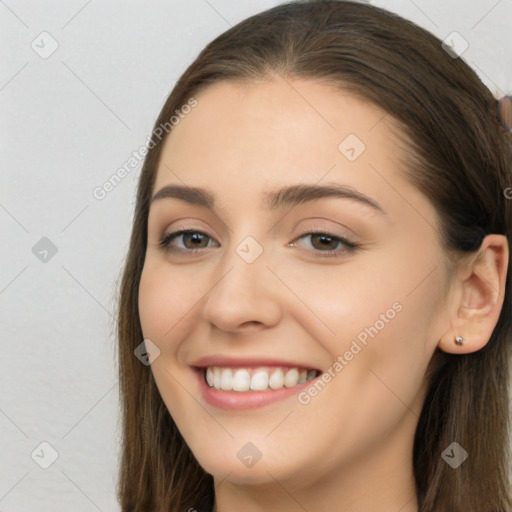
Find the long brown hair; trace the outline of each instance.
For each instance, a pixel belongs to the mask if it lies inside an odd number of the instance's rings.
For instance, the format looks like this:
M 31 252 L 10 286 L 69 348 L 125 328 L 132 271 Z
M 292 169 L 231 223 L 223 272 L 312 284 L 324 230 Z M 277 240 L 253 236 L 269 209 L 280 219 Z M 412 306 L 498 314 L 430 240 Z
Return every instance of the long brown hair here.
M 477 251 L 485 234 L 505 234 L 511 247 L 512 202 L 504 196 L 512 180 L 512 136 L 496 119 L 496 98 L 463 60 L 447 52 L 434 35 L 397 15 L 378 7 L 353 1 L 319 0 L 285 3 L 242 21 L 209 43 L 176 83 L 155 124 L 155 129 L 167 122 L 192 96 L 217 81 L 258 81 L 274 76 L 315 79 L 349 91 L 380 107 L 395 121 L 407 149 L 406 176 L 435 205 L 441 224 L 440 243 L 452 260 Z M 509 259 L 504 305 L 488 344 L 482 350 L 462 356 L 436 352 L 436 363 L 428 376 L 429 388 L 417 428 L 413 455 L 417 494 L 420 512 L 510 512 L 512 508 L 509 484 L 509 404 L 508 393 L 511 338 L 511 263 Z M 211 511 L 214 497 L 213 477 L 201 468 L 184 441 L 159 394 L 150 368 L 134 357 L 134 350 L 143 340 L 138 311 L 138 289 L 146 251 L 148 210 L 163 140 L 154 136 L 139 179 L 131 238 L 120 286 L 117 323 L 122 433 L 118 495 L 123 512 Z M 470 456 L 456 471 L 440 458 L 443 451 L 456 440 Z

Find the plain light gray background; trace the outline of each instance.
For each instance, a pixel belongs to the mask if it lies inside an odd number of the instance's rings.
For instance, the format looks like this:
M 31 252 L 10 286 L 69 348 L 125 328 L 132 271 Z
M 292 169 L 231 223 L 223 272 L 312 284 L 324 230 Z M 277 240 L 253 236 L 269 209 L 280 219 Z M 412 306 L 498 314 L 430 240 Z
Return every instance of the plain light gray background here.
M 122 1 L 118 0 L 28 1 L 0 0 L 1 65 L 0 70 L 1 131 L 0 218 L 1 237 L 0 300 L 2 355 L 0 362 L 0 512 L 119 511 L 115 495 L 119 436 L 117 372 L 113 333 L 116 284 L 129 239 L 139 165 L 101 201 L 92 196 L 94 188 L 102 185 L 146 141 L 162 104 L 179 76 L 207 42 L 243 18 L 281 2 L 269 0 L 231 1 L 225 0 Z M 455 31 L 470 45 L 462 55 L 496 96 L 512 92 L 512 57 L 511 46 L 512 0 L 378 0 L 371 2 L 401 14 L 444 39 Z

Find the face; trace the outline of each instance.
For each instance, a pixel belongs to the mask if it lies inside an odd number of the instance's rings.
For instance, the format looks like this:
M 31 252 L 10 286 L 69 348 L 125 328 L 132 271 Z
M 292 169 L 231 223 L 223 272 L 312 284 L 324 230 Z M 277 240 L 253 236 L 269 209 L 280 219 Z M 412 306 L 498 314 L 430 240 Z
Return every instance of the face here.
M 293 482 L 300 485 L 345 471 L 355 475 L 365 459 L 376 472 L 386 464 L 387 471 L 411 458 L 413 435 L 424 397 L 424 373 L 447 323 L 441 314 L 447 278 L 435 211 L 427 199 L 401 176 L 401 150 L 382 111 L 350 94 L 311 80 L 275 80 L 242 84 L 218 83 L 196 95 L 197 104 L 173 129 L 165 143 L 157 171 L 154 194 L 169 186 L 201 188 L 206 195 L 170 189 L 153 200 L 149 211 L 147 251 L 139 289 L 139 309 L 143 333 L 161 352 L 150 366 L 160 393 L 180 432 L 202 467 L 214 476 L 238 483 Z M 299 186 L 305 189 L 296 193 L 275 191 Z M 348 190 L 360 194 L 359 199 L 339 191 Z

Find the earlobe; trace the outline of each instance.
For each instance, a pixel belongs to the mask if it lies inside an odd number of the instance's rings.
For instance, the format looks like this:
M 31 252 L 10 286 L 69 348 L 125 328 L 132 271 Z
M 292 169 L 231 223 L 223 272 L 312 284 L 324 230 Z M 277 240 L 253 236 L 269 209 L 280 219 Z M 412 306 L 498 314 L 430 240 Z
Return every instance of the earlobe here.
M 488 342 L 501 314 L 504 299 L 509 258 L 509 250 L 507 238 L 503 235 L 493 234 L 486 236 L 482 241 L 479 251 L 469 260 L 465 260 L 462 271 L 459 271 L 456 286 L 460 289 L 459 300 L 450 316 L 450 328 L 442 337 L 439 342 L 439 349 L 445 352 L 459 354 L 475 352 L 483 348 Z

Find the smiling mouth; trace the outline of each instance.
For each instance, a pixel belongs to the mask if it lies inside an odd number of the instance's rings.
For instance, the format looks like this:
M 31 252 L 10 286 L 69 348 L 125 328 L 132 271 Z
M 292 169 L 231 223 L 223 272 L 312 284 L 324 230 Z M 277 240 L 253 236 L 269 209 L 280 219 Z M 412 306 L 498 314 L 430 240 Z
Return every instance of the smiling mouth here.
M 210 388 L 222 391 L 251 392 L 252 391 L 269 391 L 295 387 L 318 377 L 322 373 L 318 370 L 294 367 L 269 367 L 247 368 L 235 368 L 227 367 L 209 366 L 204 368 L 200 369 L 204 380 Z

